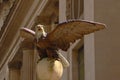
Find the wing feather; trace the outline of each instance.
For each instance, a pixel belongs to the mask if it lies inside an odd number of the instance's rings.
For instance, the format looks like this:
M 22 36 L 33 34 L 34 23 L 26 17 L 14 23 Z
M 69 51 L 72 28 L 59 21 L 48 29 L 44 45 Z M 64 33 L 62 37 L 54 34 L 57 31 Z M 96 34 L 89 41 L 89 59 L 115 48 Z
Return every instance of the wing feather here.
M 20 31 L 20 36 L 27 39 L 33 40 L 34 39 L 35 33 L 34 31 L 27 28 L 21 28 Z
M 105 24 L 93 22 L 86 21 L 80 20 L 73 20 L 75 21 L 70 21 L 63 23 L 59 24 L 56 28 L 56 29 L 52 31 L 52 32 L 48 34 L 46 38 L 52 43 L 54 43 L 55 46 L 65 51 L 70 47 L 70 43 L 72 43 L 76 41 L 77 39 L 81 39 L 84 35 L 97 31 L 98 31 L 105 28 Z

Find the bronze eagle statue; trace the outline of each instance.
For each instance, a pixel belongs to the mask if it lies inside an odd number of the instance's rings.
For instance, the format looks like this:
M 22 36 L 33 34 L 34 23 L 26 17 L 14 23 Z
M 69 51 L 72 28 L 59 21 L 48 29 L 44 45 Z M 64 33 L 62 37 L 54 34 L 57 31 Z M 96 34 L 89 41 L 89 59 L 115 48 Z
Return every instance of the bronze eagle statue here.
M 56 54 L 59 49 L 64 50 L 62 51 L 67 51 L 70 46 L 70 43 L 74 43 L 77 40 L 83 38 L 83 36 L 93 32 L 98 31 L 105 28 L 106 26 L 106 25 L 101 23 L 88 21 L 82 20 L 72 20 L 70 21 L 64 22 L 57 25 L 55 29 L 51 32 L 47 34 L 44 30 L 44 26 L 42 25 L 38 25 L 36 26 L 36 30 L 35 32 L 31 30 L 26 28 L 22 28 L 20 32 L 21 32 L 21 36 L 25 38 L 27 38 L 34 41 L 34 42 L 37 47 L 38 52 L 39 50 L 39 56 L 42 58 L 47 57 L 52 58 L 56 58 L 59 56 Z
M 35 31 L 25 28 L 20 29 L 20 35 L 24 38 L 28 39 L 34 43 L 39 54 L 40 59 L 36 67 L 36 69 L 37 75 L 40 80 L 60 80 L 61 77 L 63 72 L 63 67 L 67 67 L 69 66 L 69 62 L 59 53 L 58 52 L 59 48 L 60 49 L 64 51 L 67 51 L 70 46 L 70 43 L 74 43 L 77 40 L 83 38 L 83 36 L 93 32 L 98 31 L 105 28 L 106 26 L 105 24 L 94 22 L 87 21 L 81 20 L 73 20 L 65 22 L 64 22 L 57 25 L 55 29 L 49 33 L 46 33 L 44 29 L 44 25 L 38 25 L 35 27 Z M 49 59 L 51 60 L 48 60 Z

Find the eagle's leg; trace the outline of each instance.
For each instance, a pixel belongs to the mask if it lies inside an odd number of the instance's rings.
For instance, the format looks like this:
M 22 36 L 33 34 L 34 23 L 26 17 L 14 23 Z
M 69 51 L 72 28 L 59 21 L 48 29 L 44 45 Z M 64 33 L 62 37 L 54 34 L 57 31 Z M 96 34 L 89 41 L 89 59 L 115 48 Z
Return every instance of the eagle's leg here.
M 48 58 L 49 58 L 52 59 L 50 58 L 58 59 L 58 55 L 56 51 L 52 49 L 48 49 L 46 50 Z
M 46 50 L 48 58 L 52 58 L 52 54 L 50 50 Z

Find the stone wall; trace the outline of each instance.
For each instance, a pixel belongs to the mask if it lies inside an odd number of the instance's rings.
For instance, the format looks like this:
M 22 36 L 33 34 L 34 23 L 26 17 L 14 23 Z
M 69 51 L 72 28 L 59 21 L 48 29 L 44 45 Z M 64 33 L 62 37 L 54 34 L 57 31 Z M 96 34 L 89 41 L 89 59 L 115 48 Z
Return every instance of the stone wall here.
M 95 44 L 96 50 L 95 48 L 96 58 L 96 80 L 120 80 L 120 75 L 119 77 L 120 73 L 120 36 L 119 38 L 120 30 L 120 15 L 119 17 L 120 11 L 120 1 L 118 0 L 115 1 L 111 0 L 95 0 L 95 21 L 97 21 L 105 23 L 107 25 L 107 29 L 96 33 L 95 36 Z

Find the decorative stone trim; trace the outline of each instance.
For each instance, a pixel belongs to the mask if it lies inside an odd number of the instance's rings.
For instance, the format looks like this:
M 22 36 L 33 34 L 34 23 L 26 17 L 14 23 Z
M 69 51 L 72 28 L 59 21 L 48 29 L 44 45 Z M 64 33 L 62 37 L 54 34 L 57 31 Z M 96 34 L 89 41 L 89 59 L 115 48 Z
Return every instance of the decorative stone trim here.
M 0 0 L 0 31 L 2 27 L 4 23 L 4 22 L 6 19 L 9 13 L 11 8 L 12 8 L 13 5 L 15 0 Z

